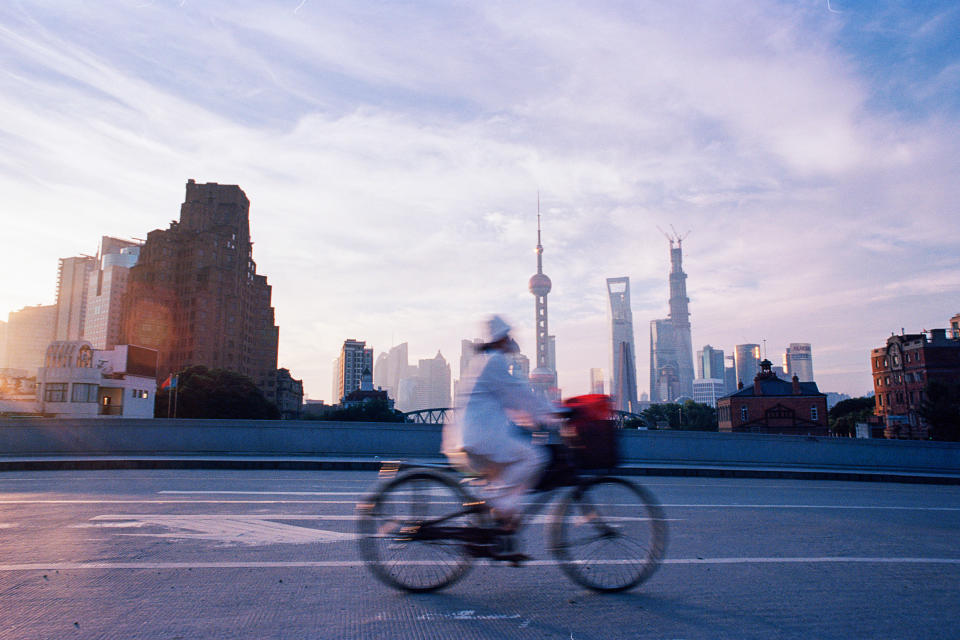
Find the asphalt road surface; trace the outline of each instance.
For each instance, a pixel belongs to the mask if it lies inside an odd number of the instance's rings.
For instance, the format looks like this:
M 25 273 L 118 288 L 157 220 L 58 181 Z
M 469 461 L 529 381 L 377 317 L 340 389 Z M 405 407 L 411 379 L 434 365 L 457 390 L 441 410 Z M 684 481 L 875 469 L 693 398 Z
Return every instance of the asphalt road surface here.
M 664 505 L 671 533 L 666 562 L 648 582 L 632 592 L 612 596 L 589 593 L 568 581 L 544 550 L 542 525 L 533 524 L 522 541 L 536 562 L 521 568 L 480 563 L 461 582 L 438 594 L 412 595 L 393 591 L 374 580 L 359 559 L 354 531 L 354 505 L 377 480 L 374 472 L 212 471 L 157 470 L 0 473 L 0 636 L 3 640 L 93 638 L 143 639 L 460 638 L 960 638 L 960 487 L 950 486 L 789 480 L 635 477 L 650 488 Z

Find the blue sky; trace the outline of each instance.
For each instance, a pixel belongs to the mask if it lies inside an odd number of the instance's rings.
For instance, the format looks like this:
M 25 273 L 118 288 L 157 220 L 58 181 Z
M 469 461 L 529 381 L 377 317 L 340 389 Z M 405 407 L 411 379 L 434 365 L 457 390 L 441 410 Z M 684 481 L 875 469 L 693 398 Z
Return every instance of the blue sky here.
M 694 342 L 732 350 L 735 344 L 764 341 L 774 361 L 789 342 L 811 342 L 820 389 L 860 394 L 871 388 L 868 353 L 892 331 L 942 327 L 960 308 L 960 236 L 957 232 L 960 92 L 960 9 L 952 2 L 685 2 L 513 3 L 119 0 L 112 2 L 4 2 L 0 8 L 0 269 L 0 314 L 54 299 L 57 258 L 95 252 L 100 235 L 141 238 L 177 217 L 186 180 L 240 184 L 250 198 L 254 259 L 272 284 L 280 334 L 280 363 L 304 379 L 308 396 L 330 400 L 330 363 L 345 338 L 366 339 L 378 352 L 407 340 L 413 358 L 432 357 L 439 349 L 456 368 L 460 339 L 474 336 L 483 314 L 500 311 L 513 320 L 524 352 L 533 353 L 533 301 L 525 286 L 535 267 L 537 191 L 543 212 L 546 274 L 551 275 L 550 324 L 557 337 L 559 380 L 566 394 L 586 391 L 589 367 L 610 368 L 604 278 L 631 277 L 640 387 L 647 386 L 648 322 L 667 314 L 668 244 L 656 227 L 693 231 L 684 244 Z

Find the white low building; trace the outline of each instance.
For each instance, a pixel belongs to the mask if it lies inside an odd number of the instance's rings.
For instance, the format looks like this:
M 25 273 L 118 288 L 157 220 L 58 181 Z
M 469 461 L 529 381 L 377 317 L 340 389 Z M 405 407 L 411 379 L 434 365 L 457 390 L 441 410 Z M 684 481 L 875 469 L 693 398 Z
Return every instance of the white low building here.
M 156 388 L 157 354 L 155 350 L 129 345 L 119 345 L 109 350 L 94 350 L 88 341 L 55 341 L 47 349 L 43 367 L 38 370 L 38 386 L 37 399 L 40 410 L 44 415 L 73 418 L 111 416 L 131 418 L 153 418 Z
M 725 384 L 723 379 L 708 378 L 706 379 L 695 379 L 693 382 L 693 398 L 694 402 L 708 405 L 712 407 L 716 408 L 717 404 L 717 400 L 725 395 Z

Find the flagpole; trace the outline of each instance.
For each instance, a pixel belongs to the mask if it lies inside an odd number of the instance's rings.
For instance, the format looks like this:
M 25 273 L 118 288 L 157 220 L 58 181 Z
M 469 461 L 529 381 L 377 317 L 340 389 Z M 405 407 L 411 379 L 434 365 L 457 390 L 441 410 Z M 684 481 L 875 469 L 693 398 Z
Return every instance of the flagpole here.
M 171 416 L 171 389 L 167 388 L 168 396 L 168 407 L 167 418 L 169 419 Z M 168 376 L 167 381 L 171 378 Z
M 174 402 L 173 406 L 174 410 L 174 414 L 173 417 L 176 418 L 177 416 L 177 408 L 178 392 L 179 382 L 177 379 L 176 382 L 173 386 L 174 398 Z

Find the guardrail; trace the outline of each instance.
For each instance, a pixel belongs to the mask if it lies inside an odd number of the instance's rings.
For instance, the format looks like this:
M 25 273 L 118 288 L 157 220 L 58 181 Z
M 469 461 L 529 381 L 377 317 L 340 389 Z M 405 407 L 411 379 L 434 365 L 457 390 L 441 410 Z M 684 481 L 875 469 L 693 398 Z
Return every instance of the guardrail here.
M 289 421 L 130 419 L 27 419 L 0 419 L 0 457 L 109 456 L 327 456 L 351 458 L 433 458 L 439 455 L 441 426 L 428 424 Z M 628 464 L 739 467 L 811 468 L 960 475 L 960 444 L 913 441 L 675 431 L 645 431 L 623 430 L 621 440 L 623 461 Z

